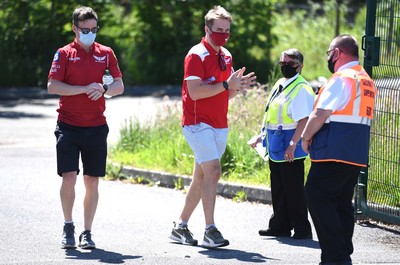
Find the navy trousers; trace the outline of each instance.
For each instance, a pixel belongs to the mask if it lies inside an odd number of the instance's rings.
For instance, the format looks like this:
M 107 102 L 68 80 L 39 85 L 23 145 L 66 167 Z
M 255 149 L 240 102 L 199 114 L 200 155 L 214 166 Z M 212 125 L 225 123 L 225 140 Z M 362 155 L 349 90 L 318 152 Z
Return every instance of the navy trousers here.
M 361 167 L 348 164 L 335 162 L 321 162 L 317 163 L 313 162 L 310 169 L 305 187 L 307 204 L 317 233 L 321 250 L 321 264 L 351 264 L 351 260 L 350 256 L 353 252 L 352 238 L 354 230 L 354 209 L 352 203 L 352 199 L 358 176 L 360 172 Z

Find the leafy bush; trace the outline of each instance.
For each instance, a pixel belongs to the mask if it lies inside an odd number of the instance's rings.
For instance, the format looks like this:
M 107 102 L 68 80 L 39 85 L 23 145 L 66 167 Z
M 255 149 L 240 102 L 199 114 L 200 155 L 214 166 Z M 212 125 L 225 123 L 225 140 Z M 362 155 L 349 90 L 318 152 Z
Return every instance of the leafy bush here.
M 165 171 L 177 174 L 192 175 L 194 157 L 191 150 L 187 144 L 181 131 L 181 112 L 180 103 L 173 106 L 166 106 L 159 114 L 156 123 L 141 124 L 133 119 L 121 131 L 121 140 L 111 153 L 111 158 L 123 164 L 139 167 Z M 275 65 L 265 67 L 263 74 L 267 75 L 271 83 L 275 82 L 280 76 L 277 62 L 282 51 L 292 47 L 300 49 L 305 57 L 305 66 L 303 74 L 307 79 L 330 75 L 326 66 L 326 50 L 335 34 L 331 24 L 335 19 L 335 1 L 328 1 L 325 6 L 323 16 L 317 14 L 319 6 L 314 6 L 309 12 L 301 11 L 292 12 L 284 9 L 278 13 L 274 13 L 272 20 L 277 22 L 272 29 L 272 34 L 278 36 L 276 45 L 271 50 L 272 61 L 276 61 Z M 268 164 L 261 159 L 256 152 L 247 145 L 247 141 L 260 130 L 264 109 L 270 85 L 261 85 L 257 88 L 250 90 L 245 94 L 239 95 L 230 101 L 230 108 L 228 116 L 230 128 L 227 147 L 221 161 L 223 174 L 221 178 L 227 181 L 269 186 L 269 173 Z M 355 35 L 361 41 L 362 31 L 365 24 L 365 7 L 354 20 L 357 24 L 343 25 L 343 31 Z M 308 171 L 311 162 L 307 159 L 305 170 Z
M 179 101 L 179 104 L 165 104 L 163 109 L 158 112 L 155 122 L 141 123 L 137 120 L 129 120 L 121 130 L 120 140 L 110 153 L 110 159 L 122 164 L 143 168 L 149 168 L 182 175 L 192 175 L 194 156 L 181 131 L 181 105 Z M 267 94 L 263 87 L 249 91 L 246 95 L 240 95 L 231 100 L 231 108 L 229 116 L 230 128 L 227 149 L 221 160 L 223 174 L 222 178 L 228 181 L 257 184 L 268 184 L 266 163 L 246 143 L 260 128 L 263 107 Z
M 199 42 L 204 33 L 204 15 L 215 3 L 211 1 L 154 0 L 150 2 L 146 0 L 128 1 L 98 0 L 87 0 L 84 5 L 93 7 L 99 17 L 100 30 L 96 37 L 97 41 L 113 48 L 119 61 L 126 86 L 141 84 L 177 84 L 181 82 L 183 59 L 189 48 Z M 232 15 L 234 19 L 231 37 L 226 46 L 234 56 L 234 64 L 236 68 L 244 66 L 257 73 L 260 82 L 264 83 L 269 82 L 268 75 L 283 48 L 296 47 L 305 53 L 305 77 L 310 79 L 329 74 L 322 63 L 326 58 L 324 52 L 335 34 L 336 12 L 337 1 L 329 0 L 322 4 L 308 4 L 306 11 L 298 10 L 292 11 L 286 3 L 294 1 L 260 0 L 234 0 L 222 4 Z M 74 8 L 82 4 L 82 1 L 75 0 L 55 1 L 48 0 L 20 1 L 2 1 L 0 5 L 0 57 L 4 59 L 0 67 L 0 86 L 46 86 L 50 64 L 56 49 L 65 45 L 75 39 L 71 27 L 71 15 Z M 365 7 L 357 15 L 354 23 L 347 23 L 346 14 L 349 14 L 348 0 L 341 5 L 341 32 L 353 33 L 360 40 L 364 33 L 365 21 Z
M 120 139 L 116 146 L 110 152 L 109 158 L 113 161 L 124 165 L 147 169 L 158 170 L 180 175 L 192 175 L 194 156 L 183 135 L 181 125 L 181 102 L 172 104 L 166 104 L 158 113 L 155 122 L 141 123 L 137 120 L 131 120 L 125 124 L 121 130 Z M 269 186 L 269 170 L 268 163 L 261 159 L 255 151 L 247 145 L 247 141 L 260 131 L 264 107 L 268 93 L 267 86 L 260 86 L 238 96 L 230 101 L 229 123 L 230 127 L 227 148 L 221 159 L 222 173 L 222 179 L 231 182 Z M 306 172 L 311 164 L 306 159 Z

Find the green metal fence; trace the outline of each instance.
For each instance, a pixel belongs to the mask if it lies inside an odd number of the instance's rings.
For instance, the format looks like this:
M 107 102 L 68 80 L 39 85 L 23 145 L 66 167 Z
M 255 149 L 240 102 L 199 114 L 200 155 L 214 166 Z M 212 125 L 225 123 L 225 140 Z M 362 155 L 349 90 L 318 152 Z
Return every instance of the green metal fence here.
M 369 162 L 369 168 L 361 172 L 356 192 L 358 212 L 368 217 L 394 224 L 400 224 L 400 143 L 399 139 L 400 133 L 400 0 L 368 0 L 367 7 L 367 17 L 366 34 L 363 38 L 362 47 L 364 51 L 364 67 L 374 80 L 378 90 L 375 106 L 375 115 L 371 131 L 371 140 Z

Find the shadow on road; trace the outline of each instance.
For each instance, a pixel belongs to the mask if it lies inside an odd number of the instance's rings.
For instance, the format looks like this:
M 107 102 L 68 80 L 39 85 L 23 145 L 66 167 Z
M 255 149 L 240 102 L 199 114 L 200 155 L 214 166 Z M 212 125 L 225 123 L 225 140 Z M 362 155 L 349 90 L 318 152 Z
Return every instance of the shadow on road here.
M 283 244 L 288 245 L 301 247 L 305 247 L 314 249 L 318 249 L 320 248 L 319 243 L 318 241 L 315 241 L 311 239 L 305 240 L 301 240 L 293 239 L 289 237 L 267 237 L 263 239 L 266 240 L 275 240 Z
M 49 103 L 49 102 L 44 100 L 49 99 L 59 99 L 59 97 L 35 98 L 16 98 L 18 99 L 12 98 L 8 99 L 6 98 L 2 98 L 1 92 L 0 94 L 0 106 L 5 108 L 14 107 L 18 106 L 19 105 L 27 104 L 35 106 L 47 106 L 51 107 L 54 106 L 58 106 L 58 102 L 53 103 Z
M 210 258 L 215 259 L 222 260 L 235 259 L 241 261 L 255 263 L 263 263 L 270 259 L 258 253 L 248 252 L 237 250 L 229 249 L 218 248 L 214 249 L 209 249 L 201 251 L 199 251 L 199 254 L 206 255 Z
M 37 99 L 59 98 L 59 95 L 54 95 L 48 94 L 47 89 L 42 87 L 23 87 L 19 88 L 15 87 L 9 88 L 0 88 L 0 101 L 16 100 L 19 104 L 22 100 Z M 179 98 L 181 95 L 181 85 L 161 85 L 155 86 L 148 85 L 144 86 L 127 86 L 124 91 L 123 96 L 134 97 L 142 97 L 146 96 L 159 97 L 169 96 L 170 97 L 178 96 Z
M 12 119 L 27 118 L 42 118 L 46 117 L 45 115 L 29 113 L 16 111 L 0 111 L 0 118 Z
M 389 224 L 384 224 L 386 223 L 370 220 L 366 220 L 362 221 L 357 221 L 358 225 L 374 229 L 381 229 L 385 230 L 394 234 L 394 236 L 399 236 L 400 234 L 400 227 L 399 225 Z M 400 237 L 399 238 L 400 240 Z
M 98 249 L 88 250 L 83 250 L 81 251 L 77 249 L 66 249 L 65 251 L 66 259 L 77 260 L 98 260 L 99 262 L 113 264 L 120 264 L 125 263 L 125 260 L 129 260 L 138 259 L 142 257 L 142 256 L 123 255 L 119 253 L 108 251 L 102 249 L 96 248 Z

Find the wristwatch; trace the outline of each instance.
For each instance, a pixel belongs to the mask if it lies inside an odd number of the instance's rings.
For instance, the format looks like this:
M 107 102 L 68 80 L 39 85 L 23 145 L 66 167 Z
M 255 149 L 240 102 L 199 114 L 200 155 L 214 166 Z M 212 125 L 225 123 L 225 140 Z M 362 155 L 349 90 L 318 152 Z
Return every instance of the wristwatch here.
M 222 84 L 223 82 L 223 86 L 225 90 L 229 90 L 229 83 L 228 85 L 227 81 L 223 81 Z
M 107 84 L 103 84 L 103 88 L 104 90 L 103 95 L 107 92 L 108 88 L 108 85 Z
M 289 143 L 290 146 L 292 146 L 296 144 L 295 142 L 291 140 Z

